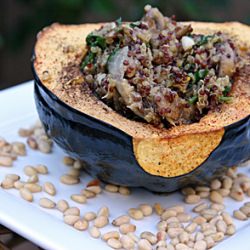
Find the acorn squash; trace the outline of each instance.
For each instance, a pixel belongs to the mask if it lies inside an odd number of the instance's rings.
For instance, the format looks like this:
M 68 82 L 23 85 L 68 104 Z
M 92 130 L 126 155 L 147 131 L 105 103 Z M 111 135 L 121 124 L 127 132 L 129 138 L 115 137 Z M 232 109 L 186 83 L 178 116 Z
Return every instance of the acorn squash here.
M 170 192 L 189 184 L 204 183 L 224 172 L 227 168 L 250 159 L 250 63 L 246 63 L 240 70 L 235 77 L 231 93 L 234 100 L 230 103 L 224 103 L 219 111 L 210 112 L 198 122 L 187 125 L 176 126 L 169 129 L 163 128 L 158 128 L 146 123 L 131 120 L 119 114 L 99 100 L 86 85 L 83 85 L 83 75 L 80 69 L 81 62 L 87 50 L 85 42 L 86 36 L 95 29 L 99 28 L 102 24 L 62 25 L 56 23 L 38 33 L 32 64 L 35 81 L 35 99 L 37 110 L 47 132 L 56 143 L 70 155 L 83 161 L 88 173 L 106 182 L 127 186 L 142 187 L 158 192 Z M 211 23 L 191 22 L 194 33 L 209 34 L 220 31 L 229 35 L 236 45 L 242 58 L 249 62 L 250 32 L 250 27 L 236 22 L 228 23 Z

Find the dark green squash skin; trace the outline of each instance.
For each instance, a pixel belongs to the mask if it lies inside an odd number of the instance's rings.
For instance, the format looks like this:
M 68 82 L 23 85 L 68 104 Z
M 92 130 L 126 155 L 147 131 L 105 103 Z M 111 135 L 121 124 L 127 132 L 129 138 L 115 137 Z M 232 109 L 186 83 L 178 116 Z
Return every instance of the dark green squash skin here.
M 226 127 L 224 135 L 220 144 L 210 155 L 204 163 L 191 172 L 181 176 L 169 178 L 151 175 L 144 171 L 138 164 L 133 151 L 132 137 L 120 130 L 102 121 L 89 116 L 74 109 L 63 102 L 42 84 L 37 75 L 33 65 L 33 72 L 35 79 L 34 93 L 37 110 L 40 118 L 49 136 L 66 152 L 71 156 L 80 159 L 86 163 L 86 170 L 89 174 L 106 182 L 127 186 L 138 187 L 144 187 L 152 191 L 159 192 L 171 192 L 180 188 L 186 185 L 199 184 L 203 184 L 212 178 L 222 174 L 227 168 L 235 165 L 250 159 L 250 116 Z

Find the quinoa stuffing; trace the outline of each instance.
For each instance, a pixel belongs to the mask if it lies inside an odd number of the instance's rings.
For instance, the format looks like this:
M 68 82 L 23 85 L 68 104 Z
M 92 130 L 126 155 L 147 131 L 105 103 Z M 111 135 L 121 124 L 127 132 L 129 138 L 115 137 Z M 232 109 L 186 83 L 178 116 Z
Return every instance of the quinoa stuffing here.
M 129 118 L 144 121 L 159 127 L 169 127 L 184 124 L 189 124 L 198 121 L 211 110 L 219 109 L 222 103 L 231 101 L 230 92 L 232 85 L 233 76 L 237 68 L 237 55 L 232 42 L 225 34 L 219 33 L 209 35 L 193 34 L 191 25 L 186 25 L 175 21 L 175 17 L 164 17 L 158 9 L 147 5 L 145 9 L 145 14 L 140 21 L 130 23 L 122 22 L 120 18 L 114 22 L 106 24 L 89 34 L 86 39 L 88 50 L 82 63 L 82 68 L 85 81 L 90 87 L 94 94 L 105 103 L 121 114 Z

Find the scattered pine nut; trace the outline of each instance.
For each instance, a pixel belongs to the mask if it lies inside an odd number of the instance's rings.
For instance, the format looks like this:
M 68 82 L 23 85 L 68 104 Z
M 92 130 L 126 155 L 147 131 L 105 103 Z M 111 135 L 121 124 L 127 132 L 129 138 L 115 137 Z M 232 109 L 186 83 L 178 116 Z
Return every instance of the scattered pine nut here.
M 80 179 L 69 175 L 64 175 L 62 176 L 61 176 L 60 180 L 63 184 L 70 185 L 78 184 L 80 181 Z
M 200 200 L 200 196 L 198 195 L 190 194 L 192 195 L 187 195 L 185 198 L 185 202 L 189 204 L 197 204 Z
M 0 156 L 0 166 L 9 167 L 11 167 L 13 163 L 13 161 L 11 157 L 5 156 Z
M 186 196 L 189 195 L 195 195 L 196 193 L 196 191 L 191 187 L 186 187 L 181 189 L 182 194 Z
M 85 196 L 87 199 L 96 197 L 96 194 L 95 193 L 85 189 L 83 189 L 82 191 L 81 189 L 81 194 Z
M 71 168 L 67 174 L 76 178 L 78 178 L 80 175 L 80 170 L 79 170 L 72 168 Z
M 102 216 L 109 217 L 109 208 L 105 206 L 104 206 L 100 208 L 97 214 L 97 216 Z
M 41 198 L 39 201 L 39 205 L 44 208 L 48 208 L 51 209 L 55 207 L 56 205 L 53 201 L 47 198 Z
M 92 212 L 88 212 L 84 214 L 83 218 L 88 221 L 92 221 L 93 220 L 97 217 L 96 213 Z
M 102 191 L 101 187 L 99 186 L 89 186 L 85 188 L 87 190 L 92 192 L 96 194 L 100 194 Z
M 98 228 L 102 228 L 108 224 L 109 222 L 108 218 L 105 216 L 98 216 L 94 221 L 94 226 Z
M 118 190 L 119 193 L 123 195 L 130 195 L 131 193 L 130 189 L 128 187 L 120 186 Z
M 141 239 L 145 239 L 147 240 L 153 245 L 157 243 L 157 238 L 153 233 L 146 231 L 145 231 L 141 233 L 140 237 Z
M 107 243 L 111 248 L 116 249 L 120 249 L 122 246 L 121 242 L 117 239 L 113 238 L 109 238 L 111 239 L 108 239 Z
M 69 207 L 69 205 L 67 201 L 65 200 L 59 200 L 57 203 L 57 209 L 62 212 L 65 212 Z
M 106 185 L 105 186 L 105 190 L 112 193 L 117 193 L 119 188 L 118 187 L 118 186 L 112 184 L 108 184 Z
M 130 232 L 135 232 L 136 230 L 136 226 L 132 224 L 127 223 L 125 224 L 120 225 L 119 229 L 120 231 L 120 233 L 125 234 L 129 233 Z
M 161 218 L 162 220 L 166 220 L 171 217 L 175 217 L 177 214 L 178 213 L 174 210 L 170 209 L 167 209 L 162 213 Z
M 195 206 L 192 210 L 194 212 L 199 213 L 203 210 L 207 208 L 208 208 L 208 204 L 204 202 L 201 203 Z
M 139 208 L 142 212 L 144 216 L 149 216 L 153 213 L 153 209 L 152 206 L 151 206 L 147 204 L 141 204 L 140 203 Z
M 75 207 L 71 207 L 69 208 L 64 211 L 64 215 L 66 216 L 67 215 L 75 215 L 80 216 L 80 212 L 79 208 Z
M 97 227 L 94 226 L 90 228 L 89 231 L 90 235 L 94 238 L 99 238 L 101 236 L 101 232 L 100 231 Z
M 161 214 L 165 211 L 164 210 L 160 203 L 155 203 L 154 205 L 154 209 L 157 215 L 163 215 Z
M 39 184 L 35 183 L 25 183 L 24 186 L 24 188 L 28 189 L 30 192 L 35 193 L 43 191 L 42 190 L 42 188 Z
M 10 189 L 14 187 L 14 183 L 15 181 L 14 180 L 9 178 L 6 178 L 2 181 L 1 186 L 3 189 Z
M 140 220 L 144 218 L 142 211 L 139 209 L 134 208 L 130 208 L 128 211 L 129 216 L 133 219 L 136 220 Z
M 29 183 L 37 183 L 39 180 L 38 175 L 35 174 L 35 175 L 30 176 L 27 181 Z
M 18 131 L 18 135 L 21 137 L 28 137 L 32 135 L 33 133 L 34 132 L 30 129 L 26 129 L 20 128 Z
M 227 235 L 231 235 L 235 234 L 236 230 L 235 226 L 232 224 L 231 224 L 227 227 L 226 234 Z
M 134 249 L 135 245 L 135 243 L 130 237 L 126 235 L 122 235 L 120 239 L 120 243 L 121 242 L 123 248 L 127 250 Z
M 17 155 L 20 156 L 25 156 L 26 154 L 26 147 L 24 143 L 20 142 L 13 142 L 12 145 L 12 152 Z
M 128 224 L 130 221 L 130 217 L 126 215 L 123 215 L 118 217 L 112 221 L 112 225 L 117 226 L 119 226 L 123 224 Z
M 32 176 L 37 174 L 37 173 L 36 169 L 32 166 L 28 166 L 30 165 L 24 167 L 24 173 L 28 176 Z
M 219 190 L 217 189 L 221 188 L 222 184 L 220 181 L 221 180 L 215 179 L 211 182 L 210 187 L 212 190 Z
M 71 199 L 76 202 L 82 204 L 86 203 L 87 199 L 84 195 L 77 194 L 73 194 L 72 196 L 71 194 Z
M 237 201 L 243 201 L 244 199 L 244 194 L 242 190 L 238 189 L 239 190 L 231 190 L 230 195 L 230 197 Z
M 36 171 L 40 174 L 48 174 L 48 170 L 47 166 L 40 164 L 35 167 Z
M 56 189 L 54 185 L 50 182 L 45 182 L 43 188 L 44 191 L 50 195 L 53 196 L 56 194 Z
M 73 166 L 75 160 L 72 158 L 68 156 L 65 156 L 63 159 L 63 164 L 67 166 Z
M 87 221 L 83 219 L 81 219 L 77 220 L 74 224 L 74 228 L 75 228 L 80 231 L 83 231 L 87 229 L 89 225 L 88 221 Z
M 64 218 L 64 222 L 69 225 L 73 225 L 72 226 L 80 219 L 80 216 L 78 215 L 67 214 L 69 215 L 65 215 Z
M 31 202 L 33 201 L 33 196 L 31 192 L 26 188 L 22 188 L 18 191 L 20 192 L 20 196 L 25 200 Z
M 238 219 L 239 220 L 243 220 L 241 221 L 246 220 L 247 220 L 247 217 L 242 211 L 238 210 L 234 210 L 233 214 L 234 218 Z
M 139 239 L 138 245 L 138 249 L 141 250 L 151 250 L 152 248 L 152 246 L 149 241 L 145 239 L 141 239 L 140 241 Z
M 14 181 L 18 181 L 20 178 L 20 176 L 16 174 L 7 174 L 5 178 L 6 178 L 10 179 Z
M 15 181 L 14 184 L 14 188 L 19 189 L 24 187 L 25 182 L 19 181 Z
M 210 194 L 210 200 L 215 203 L 222 204 L 223 202 L 223 198 L 220 193 L 216 191 L 212 191 Z
M 102 240 L 106 241 L 110 239 L 110 238 L 119 239 L 120 237 L 120 236 L 119 232 L 115 231 L 112 231 L 108 232 L 104 234 L 103 233 Z

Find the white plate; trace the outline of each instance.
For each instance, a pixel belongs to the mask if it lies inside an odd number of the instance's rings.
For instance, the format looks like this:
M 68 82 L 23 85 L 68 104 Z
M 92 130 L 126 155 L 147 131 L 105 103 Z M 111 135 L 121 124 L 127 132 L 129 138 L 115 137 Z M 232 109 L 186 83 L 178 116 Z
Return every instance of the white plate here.
M 29 203 L 23 200 L 19 196 L 18 191 L 14 190 L 6 190 L 0 189 L 0 222 L 9 228 L 46 249 L 68 250 L 97 249 L 109 249 L 105 243 L 101 240 L 92 239 L 87 232 L 79 232 L 62 222 L 62 216 L 60 212 L 56 210 L 41 209 L 38 205 L 38 199 L 44 196 L 50 198 L 48 194 L 42 193 L 35 194 L 35 199 L 33 203 Z M 88 211 L 97 211 L 101 206 L 105 205 L 109 207 L 111 212 L 111 220 L 117 216 L 125 214 L 128 208 L 136 207 L 141 203 L 148 203 L 153 204 L 158 201 L 165 207 L 178 204 L 183 204 L 181 195 L 177 192 L 167 195 L 157 195 L 142 189 L 133 189 L 131 196 L 125 196 L 104 192 L 96 198 L 88 200 L 87 204 L 80 205 L 69 199 L 70 195 L 79 192 L 91 178 L 84 173 L 82 175 L 80 184 L 72 186 L 63 185 L 58 181 L 61 175 L 67 172 L 68 168 L 62 164 L 62 160 L 64 153 L 56 145 L 53 150 L 53 154 L 46 155 L 32 150 L 28 148 L 28 157 L 19 157 L 12 168 L 0 167 L 0 180 L 8 173 L 19 173 L 24 180 L 27 178 L 23 173 L 22 169 L 27 164 L 46 164 L 49 168 L 49 175 L 45 176 L 40 175 L 40 182 L 50 181 L 54 183 L 57 188 L 57 195 L 51 198 L 56 201 L 63 198 L 68 200 L 71 206 L 76 206 L 80 208 L 82 214 Z M 4 136 L 8 141 L 26 141 L 17 135 L 18 128 L 23 127 L 28 127 L 36 122 L 37 116 L 33 99 L 33 87 L 32 82 L 29 82 L 0 92 L 0 135 Z M 250 249 L 250 242 L 249 238 L 250 230 L 250 225 L 249 221 L 241 222 L 236 220 L 237 233 L 233 236 L 226 239 L 215 247 L 216 250 L 223 249 L 231 250 L 240 249 Z M 137 229 L 137 234 L 145 230 L 156 232 L 156 224 L 158 217 L 154 215 L 141 221 L 136 221 Z M 230 213 L 241 206 L 241 202 L 236 202 L 231 199 L 227 198 L 225 202 L 227 209 Z M 102 233 L 116 228 L 108 226 L 101 229 Z M 249 173 L 250 166 L 241 169 L 240 172 Z M 189 205 L 185 205 L 187 212 L 194 206 Z

